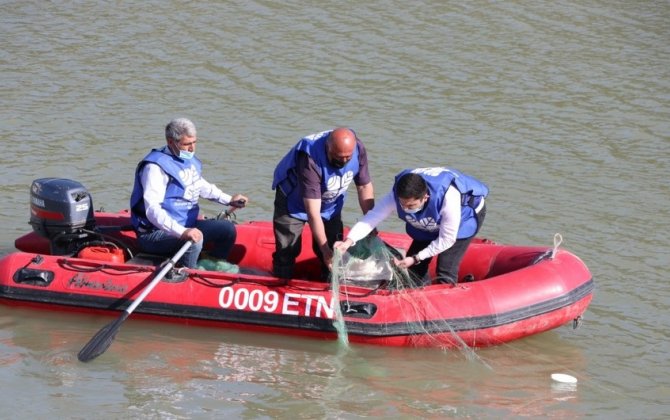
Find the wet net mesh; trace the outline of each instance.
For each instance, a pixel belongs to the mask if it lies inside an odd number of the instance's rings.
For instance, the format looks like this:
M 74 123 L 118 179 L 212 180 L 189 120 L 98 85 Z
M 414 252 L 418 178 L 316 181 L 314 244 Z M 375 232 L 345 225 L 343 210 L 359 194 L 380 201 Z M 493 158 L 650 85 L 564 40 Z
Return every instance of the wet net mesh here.
M 394 290 L 417 287 L 418 283 L 407 270 L 398 268 L 393 262 L 394 258 L 405 258 L 400 252 L 391 246 L 386 244 L 378 236 L 368 236 L 351 247 L 346 253 L 339 255 L 339 263 L 332 266 L 339 268 L 336 273 L 340 283 L 366 287 L 381 287 Z
M 424 343 L 431 340 L 430 347 L 459 348 L 469 358 L 476 358 L 474 351 L 459 337 L 446 320 L 435 320 L 426 314 L 436 313 L 435 303 L 426 297 L 426 293 L 416 293 L 416 289 L 421 288 L 427 280 L 417 278 L 409 271 L 396 266 L 393 259 L 401 259 L 405 257 L 400 251 L 385 243 L 378 236 L 371 235 L 358 242 L 343 254 L 336 250 L 334 256 L 332 270 L 332 288 L 335 301 L 334 306 L 337 310 L 335 324 L 340 342 L 348 343 L 346 325 L 342 311 L 346 312 L 350 297 L 348 285 L 370 288 L 372 293 L 382 290 L 387 290 L 389 294 L 388 299 L 397 299 L 407 319 L 406 328 L 411 336 L 419 337 Z M 448 332 L 449 340 L 444 339 L 444 332 Z M 440 333 L 443 338 L 437 338 Z

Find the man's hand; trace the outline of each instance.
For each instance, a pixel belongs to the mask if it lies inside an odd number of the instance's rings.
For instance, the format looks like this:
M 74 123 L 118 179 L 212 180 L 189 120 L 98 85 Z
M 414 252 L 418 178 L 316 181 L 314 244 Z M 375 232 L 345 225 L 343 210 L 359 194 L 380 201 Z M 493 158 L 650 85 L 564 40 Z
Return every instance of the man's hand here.
M 400 268 L 408 268 L 416 264 L 416 260 L 413 256 L 409 256 L 402 259 L 393 258 L 395 264 Z
M 343 241 L 339 241 L 335 242 L 333 247 L 334 249 L 339 251 L 343 254 L 344 253 L 353 245 L 353 241 L 352 240 L 348 238 Z
M 195 228 L 187 228 L 182 234 L 180 238 L 183 240 L 190 240 L 194 242 L 195 243 L 201 242 L 203 239 L 203 235 L 201 231 L 199 229 Z
M 331 270 L 332 270 L 332 266 L 333 252 L 327 243 L 320 247 L 320 250 L 323 257 L 324 264 Z
M 236 209 L 245 207 L 248 201 L 247 197 L 241 194 L 237 194 L 232 197 L 230 203 L 229 201 L 229 206 L 231 206 L 231 211 L 233 211 Z

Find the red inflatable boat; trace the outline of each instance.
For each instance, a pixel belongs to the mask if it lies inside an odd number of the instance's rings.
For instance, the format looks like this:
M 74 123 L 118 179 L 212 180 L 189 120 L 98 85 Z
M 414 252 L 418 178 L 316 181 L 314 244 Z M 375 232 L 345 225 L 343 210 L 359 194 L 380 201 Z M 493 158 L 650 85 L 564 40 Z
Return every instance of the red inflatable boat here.
M 194 324 L 333 339 L 337 339 L 336 317 L 341 316 L 349 342 L 396 346 L 453 347 L 465 345 L 479 347 L 499 344 L 559 327 L 569 323 L 576 327 L 593 297 L 594 283 L 587 267 L 576 255 L 557 247 L 502 245 L 483 239 L 474 240 L 462 261 L 459 278 L 469 280 L 455 285 L 435 284 L 416 288 L 396 289 L 384 281 L 342 283 L 334 293 L 330 284 L 319 281 L 319 264 L 311 249 L 311 234 L 307 228 L 303 236 L 303 251 L 297 263 L 295 279 L 284 281 L 270 275 L 275 244 L 271 222 L 254 221 L 237 224 L 237 240 L 229 260 L 240 266 L 240 274 L 196 270 L 171 270 L 138 305 L 133 316 Z M 0 301 L 5 304 L 116 315 L 127 309 L 149 284 L 166 257 L 138 254 L 128 212 L 109 213 L 93 211 L 89 193 L 75 181 L 48 178 L 34 181 L 31 187 L 31 221 L 33 231 L 15 240 L 17 251 L 0 259 Z M 404 234 L 383 232 L 378 235 L 386 244 L 401 253 L 409 247 L 410 239 Z

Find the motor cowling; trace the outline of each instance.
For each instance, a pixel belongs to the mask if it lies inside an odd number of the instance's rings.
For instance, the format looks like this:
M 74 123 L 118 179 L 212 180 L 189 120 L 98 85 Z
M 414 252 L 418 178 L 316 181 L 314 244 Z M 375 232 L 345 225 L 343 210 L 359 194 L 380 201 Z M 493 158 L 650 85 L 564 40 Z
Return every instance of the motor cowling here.
M 65 255 L 70 254 L 76 250 L 80 244 L 86 241 L 91 231 L 95 230 L 95 220 L 91 196 L 83 185 L 73 180 L 58 178 L 41 178 L 33 181 L 30 191 L 30 206 L 31 212 L 30 223 L 36 233 L 50 240 L 52 255 Z

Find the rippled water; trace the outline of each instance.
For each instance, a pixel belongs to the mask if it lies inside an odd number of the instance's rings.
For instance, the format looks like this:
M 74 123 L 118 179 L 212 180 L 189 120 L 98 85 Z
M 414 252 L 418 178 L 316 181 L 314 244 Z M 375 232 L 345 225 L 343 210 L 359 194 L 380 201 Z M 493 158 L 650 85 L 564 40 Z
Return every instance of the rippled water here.
M 0 254 L 11 252 L 14 238 L 28 231 L 28 187 L 34 178 L 56 176 L 77 179 L 92 192 L 95 207 L 114 211 L 127 207 L 135 162 L 151 147 L 162 144 L 162 128 L 172 116 L 190 116 L 199 127 L 199 154 L 206 165 L 205 176 L 228 192 L 243 192 L 252 200 L 240 218 L 268 220 L 272 211 L 271 173 L 277 160 L 300 136 L 339 125 L 352 126 L 368 146 L 377 196 L 390 188 L 392 176 L 404 167 L 451 165 L 488 182 L 492 192 L 483 235 L 499 242 L 550 245 L 555 231 L 564 235 L 563 246 L 580 256 L 593 272 L 598 289 L 583 326 L 574 331 L 568 327 L 495 348 L 468 353 L 358 346 L 349 350 L 327 342 L 128 320 L 105 357 L 84 365 L 76 361 L 76 352 L 108 319 L 0 306 L 0 376 L 6 385 L 1 400 L 3 412 L 31 416 L 123 418 L 273 417 L 541 417 L 661 418 L 670 415 L 667 350 L 670 294 L 665 274 L 670 249 L 668 204 L 670 167 L 670 5 L 667 1 L 507 2 L 335 2 L 313 5 L 293 1 L 93 3 L 91 2 L 3 2 L 0 18 L 0 139 L 3 143 L 0 212 Z M 558 371 L 572 374 L 580 380 L 573 390 L 552 385 L 549 375 Z M 353 198 L 347 205 L 345 220 L 352 224 L 358 216 Z M 385 229 L 401 230 L 401 224 L 387 220 Z M 215 214 L 219 209 L 206 203 L 205 210 Z

